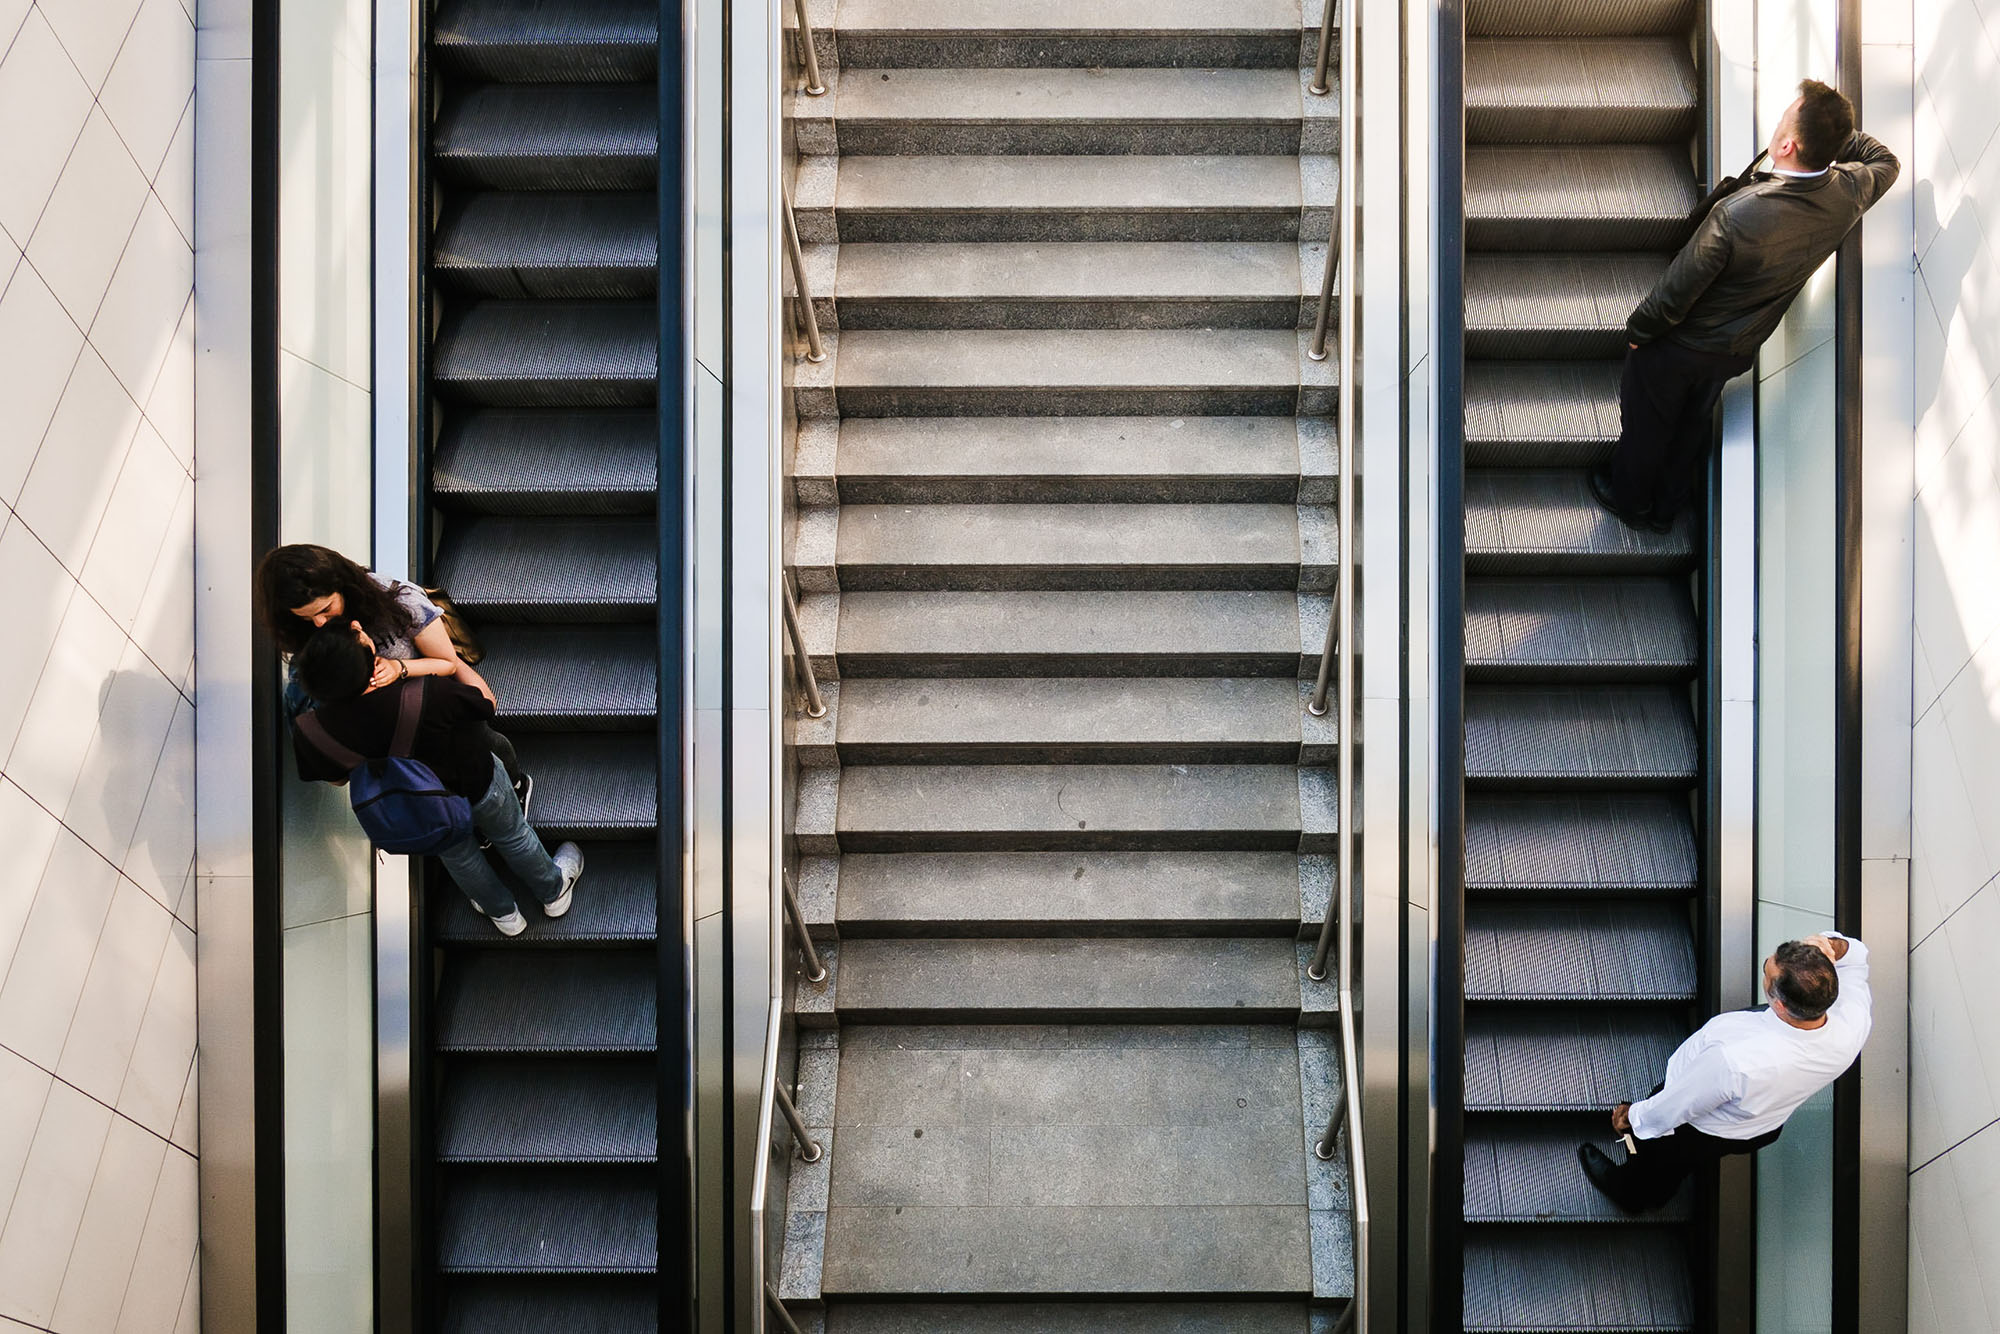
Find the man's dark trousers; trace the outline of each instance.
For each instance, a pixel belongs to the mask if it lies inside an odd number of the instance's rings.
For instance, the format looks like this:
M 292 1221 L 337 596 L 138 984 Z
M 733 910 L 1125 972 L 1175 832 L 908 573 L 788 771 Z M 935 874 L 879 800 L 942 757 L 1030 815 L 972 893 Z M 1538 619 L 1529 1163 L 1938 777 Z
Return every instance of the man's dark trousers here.
M 1608 469 L 1613 499 L 1627 513 L 1670 521 L 1692 496 L 1712 434 L 1713 413 L 1726 381 L 1751 368 L 1754 357 L 1697 351 L 1661 338 L 1628 350 L 1621 379 L 1621 432 Z
M 1684 1124 L 1668 1135 L 1653 1139 L 1637 1139 L 1638 1151 L 1617 1167 L 1613 1187 L 1613 1200 L 1629 1209 L 1654 1209 L 1667 1203 L 1687 1177 L 1698 1169 L 1725 1156 L 1753 1153 L 1778 1139 L 1783 1126 L 1749 1140 L 1736 1140 L 1710 1135 Z

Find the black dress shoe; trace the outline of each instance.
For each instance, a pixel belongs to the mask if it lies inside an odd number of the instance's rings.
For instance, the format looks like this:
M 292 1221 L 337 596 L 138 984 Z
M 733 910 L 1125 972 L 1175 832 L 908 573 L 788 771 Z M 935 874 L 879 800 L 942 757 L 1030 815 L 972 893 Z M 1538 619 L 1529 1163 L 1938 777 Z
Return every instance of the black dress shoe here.
M 1585 1143 L 1578 1146 L 1577 1155 L 1585 1175 L 1596 1189 L 1623 1211 L 1629 1213 L 1638 1212 L 1639 1206 L 1629 1200 L 1617 1185 L 1617 1168 L 1608 1156 L 1594 1144 Z
M 1601 469 L 1593 469 L 1588 476 L 1588 483 L 1591 494 L 1601 507 L 1632 529 L 1663 534 L 1671 530 L 1671 521 L 1656 520 L 1648 511 L 1623 509 L 1614 500 L 1608 475 Z

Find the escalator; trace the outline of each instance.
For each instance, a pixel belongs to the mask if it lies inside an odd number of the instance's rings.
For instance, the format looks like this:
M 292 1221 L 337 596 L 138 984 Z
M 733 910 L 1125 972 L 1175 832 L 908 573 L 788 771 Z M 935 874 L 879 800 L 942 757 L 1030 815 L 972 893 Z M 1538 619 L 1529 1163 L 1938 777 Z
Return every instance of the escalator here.
M 1440 1328 L 1462 1297 L 1462 1328 L 1481 1331 L 1686 1330 L 1701 1325 L 1698 1217 L 1691 1188 L 1658 1213 L 1626 1217 L 1589 1186 L 1574 1153 L 1588 1139 L 1614 1155 L 1606 1108 L 1645 1095 L 1697 1015 L 1702 741 L 1696 698 L 1703 642 L 1695 599 L 1701 517 L 1683 514 L 1668 534 L 1631 531 L 1595 505 L 1586 478 L 1616 438 L 1624 320 L 1667 264 L 1697 194 L 1691 149 L 1700 128 L 1696 6 L 1686 0 L 1470 0 L 1464 47 L 1464 966 L 1462 1275 L 1438 1256 Z
M 571 913 L 549 922 L 525 899 L 526 934 L 502 938 L 434 867 L 427 888 L 428 995 L 418 1014 L 429 1048 L 417 1061 L 420 1141 L 428 1151 L 422 1250 L 428 1261 L 419 1327 L 449 1331 L 653 1330 L 663 1308 L 659 1259 L 660 976 L 659 477 L 659 8 L 630 0 L 440 0 L 429 25 L 424 383 L 433 572 L 479 631 L 504 731 L 536 784 L 529 817 L 548 846 L 574 838 L 588 858 Z

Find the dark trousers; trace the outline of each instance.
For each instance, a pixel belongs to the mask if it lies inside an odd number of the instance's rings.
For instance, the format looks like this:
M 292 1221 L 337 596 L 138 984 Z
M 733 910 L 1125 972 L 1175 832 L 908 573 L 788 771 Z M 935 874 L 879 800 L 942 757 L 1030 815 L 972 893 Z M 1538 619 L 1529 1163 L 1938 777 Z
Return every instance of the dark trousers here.
M 485 729 L 488 747 L 501 763 L 511 785 L 518 786 L 521 779 L 521 771 L 515 746 L 511 740 L 488 724 Z
M 1783 1126 L 1749 1140 L 1734 1140 L 1707 1134 L 1684 1124 L 1668 1135 L 1655 1139 L 1637 1139 L 1638 1150 L 1617 1167 L 1612 1192 L 1613 1200 L 1631 1210 L 1659 1208 L 1672 1198 L 1682 1183 L 1695 1171 L 1726 1156 L 1753 1153 L 1778 1139 Z
M 1621 432 L 1608 469 L 1612 496 L 1622 510 L 1670 521 L 1692 497 L 1712 435 L 1714 410 L 1726 381 L 1749 369 L 1755 358 L 1695 351 L 1663 339 L 1628 349 L 1621 382 Z

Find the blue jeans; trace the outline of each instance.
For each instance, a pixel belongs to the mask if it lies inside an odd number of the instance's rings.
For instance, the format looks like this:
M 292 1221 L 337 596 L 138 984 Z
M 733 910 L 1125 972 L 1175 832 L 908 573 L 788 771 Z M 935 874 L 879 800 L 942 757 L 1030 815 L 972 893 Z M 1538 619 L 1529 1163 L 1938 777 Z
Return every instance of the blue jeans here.
M 479 847 L 477 833 L 483 833 L 521 882 L 545 905 L 560 895 L 563 875 L 527 822 L 500 759 L 493 758 L 493 776 L 483 797 L 472 804 L 472 817 L 476 832 L 438 854 L 456 884 L 480 911 L 491 917 L 504 917 L 518 910 L 516 902 Z

